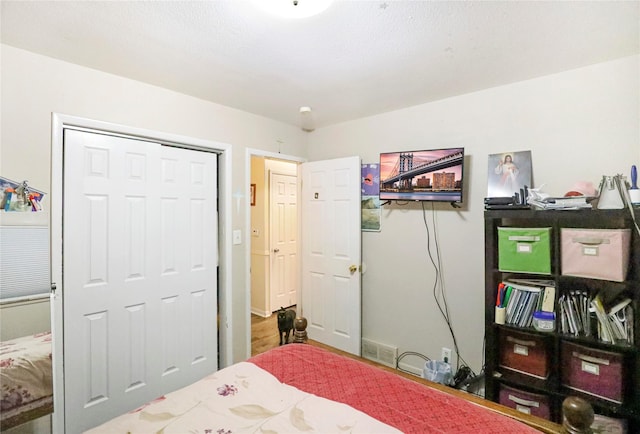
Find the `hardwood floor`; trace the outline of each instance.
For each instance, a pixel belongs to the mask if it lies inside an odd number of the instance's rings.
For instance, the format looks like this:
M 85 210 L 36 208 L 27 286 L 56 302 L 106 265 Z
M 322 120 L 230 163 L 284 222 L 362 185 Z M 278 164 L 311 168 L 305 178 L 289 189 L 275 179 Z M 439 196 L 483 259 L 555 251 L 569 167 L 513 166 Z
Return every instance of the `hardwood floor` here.
M 264 318 L 254 314 L 251 314 L 251 355 L 253 356 L 261 353 L 278 346 L 280 341 L 277 323 L 277 314 L 273 313 L 270 317 Z M 293 330 L 290 336 L 290 342 L 293 337 Z M 290 308 L 295 310 L 296 306 Z

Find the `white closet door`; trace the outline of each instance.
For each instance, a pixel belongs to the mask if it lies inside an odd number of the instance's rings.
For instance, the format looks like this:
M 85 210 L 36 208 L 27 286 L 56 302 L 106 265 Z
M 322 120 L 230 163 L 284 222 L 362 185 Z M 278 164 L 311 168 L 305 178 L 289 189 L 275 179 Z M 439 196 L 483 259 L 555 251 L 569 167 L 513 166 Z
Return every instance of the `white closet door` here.
M 84 131 L 64 130 L 63 262 L 65 433 L 78 433 L 217 370 L 217 255 L 216 158 L 215 154 L 162 146 L 156 143 Z

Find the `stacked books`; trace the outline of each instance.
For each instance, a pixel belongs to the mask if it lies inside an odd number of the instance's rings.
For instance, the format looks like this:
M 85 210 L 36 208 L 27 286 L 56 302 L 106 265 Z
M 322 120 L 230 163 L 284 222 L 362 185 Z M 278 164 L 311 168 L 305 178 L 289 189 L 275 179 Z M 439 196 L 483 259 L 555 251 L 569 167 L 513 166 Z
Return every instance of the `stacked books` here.
M 634 314 L 630 298 L 625 298 L 609 308 L 605 307 L 600 296 L 590 297 L 586 291 L 571 291 L 559 297 L 560 321 L 560 331 L 565 334 L 570 334 L 577 336 L 593 337 L 607 343 L 624 343 L 633 344 L 634 340 L 633 328 L 634 324 Z
M 555 300 L 555 286 L 553 281 L 514 279 L 502 283 L 507 289 L 508 299 L 505 304 L 506 310 L 505 323 L 511 325 L 521 327 L 531 327 L 533 322 L 533 313 L 539 311 L 554 312 Z

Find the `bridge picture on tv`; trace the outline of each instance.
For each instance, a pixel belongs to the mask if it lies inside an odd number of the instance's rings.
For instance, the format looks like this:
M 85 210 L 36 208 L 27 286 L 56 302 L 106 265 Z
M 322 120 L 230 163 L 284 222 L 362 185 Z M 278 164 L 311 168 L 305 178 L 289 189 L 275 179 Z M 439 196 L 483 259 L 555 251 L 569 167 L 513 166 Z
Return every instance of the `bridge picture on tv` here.
M 462 202 L 464 148 L 441 149 L 380 153 L 380 200 L 425 201 Z

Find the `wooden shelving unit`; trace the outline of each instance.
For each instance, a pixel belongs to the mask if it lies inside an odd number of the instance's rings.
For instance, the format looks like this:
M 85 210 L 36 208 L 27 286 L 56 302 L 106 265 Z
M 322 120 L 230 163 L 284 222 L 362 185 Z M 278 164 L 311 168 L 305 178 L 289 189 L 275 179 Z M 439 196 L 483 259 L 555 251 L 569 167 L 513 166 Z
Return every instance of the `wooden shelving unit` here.
M 505 386 L 548 396 L 551 408 L 550 419 L 561 423 L 561 403 L 567 396 L 576 395 L 586 399 L 591 403 L 596 414 L 619 419 L 626 419 L 629 433 L 640 432 L 640 237 L 635 229 L 629 209 L 617 210 L 573 210 L 551 211 L 523 210 L 485 210 L 485 329 L 486 339 L 485 352 L 486 398 L 498 402 L 500 387 Z M 631 228 L 630 261 L 626 281 L 620 282 L 581 278 L 562 275 L 560 234 L 562 228 L 614 229 Z M 560 295 L 571 290 L 587 291 L 591 295 L 599 293 L 612 300 L 621 295 L 631 298 L 635 316 L 633 344 L 605 343 L 591 337 L 569 335 L 560 333 L 558 305 L 557 300 Z M 512 278 L 547 279 L 556 281 L 556 328 L 554 332 L 541 332 L 531 328 L 523 328 L 495 324 L 495 308 L 498 283 Z M 625 375 L 623 379 L 623 395 L 622 404 L 569 388 L 562 384 L 561 349 L 568 343 L 573 343 L 592 349 L 616 353 L 622 356 Z M 505 272 L 498 269 L 498 227 L 551 228 L 551 275 Z M 500 367 L 500 339 L 501 333 L 522 332 L 534 339 L 542 340 L 549 357 L 549 375 L 545 378 L 540 378 Z M 635 209 L 636 218 L 640 223 L 640 210 Z

